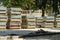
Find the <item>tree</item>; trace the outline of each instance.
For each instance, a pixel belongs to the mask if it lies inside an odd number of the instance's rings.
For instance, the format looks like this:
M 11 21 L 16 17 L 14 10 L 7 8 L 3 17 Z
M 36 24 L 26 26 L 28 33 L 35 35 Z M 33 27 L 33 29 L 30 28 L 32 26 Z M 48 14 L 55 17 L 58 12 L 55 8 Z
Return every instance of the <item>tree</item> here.
M 47 1 L 48 0 L 35 0 L 36 6 L 38 8 L 42 10 L 42 14 L 43 20 L 43 26 L 41 27 L 44 27 L 45 23 L 44 25 L 45 19 L 45 12 Z
M 52 13 L 53 12 L 52 1 L 51 0 L 47 0 L 46 8 L 46 12 L 49 13 L 49 12 Z
M 47 0 L 35 0 L 36 6 L 37 7 L 42 10 L 42 17 L 44 17 L 45 12 L 44 12 L 46 8 Z
M 53 10 L 54 14 L 55 12 L 54 17 L 54 27 L 57 27 L 57 23 L 56 18 L 58 13 L 59 15 L 58 3 L 60 1 L 56 0 L 58 1 L 55 0 L 51 0 L 53 1 L 53 6 L 52 4 Z

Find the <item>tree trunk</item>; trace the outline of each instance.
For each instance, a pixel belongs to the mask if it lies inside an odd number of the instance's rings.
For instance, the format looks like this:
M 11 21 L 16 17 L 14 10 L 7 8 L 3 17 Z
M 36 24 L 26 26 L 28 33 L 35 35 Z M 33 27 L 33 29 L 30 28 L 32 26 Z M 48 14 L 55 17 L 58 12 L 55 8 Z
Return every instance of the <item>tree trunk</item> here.
M 56 1 L 57 0 L 53 0 L 53 11 L 55 12 L 54 17 L 54 25 L 55 29 L 57 26 L 56 17 L 59 12 L 57 11 L 59 11 L 58 8 L 58 0 Z
M 45 27 L 45 15 L 44 8 L 42 8 L 42 15 L 43 21 L 42 19 L 43 24 L 42 22 L 42 27 Z
M 6 26 L 6 29 L 10 29 L 10 25 L 11 17 L 11 12 L 9 11 L 11 11 L 10 7 L 7 7 L 7 14 L 8 18 Z
M 57 16 L 55 11 L 54 20 L 54 28 L 58 27 L 57 26 L 56 16 Z
M 42 8 L 42 17 L 44 17 L 44 8 Z

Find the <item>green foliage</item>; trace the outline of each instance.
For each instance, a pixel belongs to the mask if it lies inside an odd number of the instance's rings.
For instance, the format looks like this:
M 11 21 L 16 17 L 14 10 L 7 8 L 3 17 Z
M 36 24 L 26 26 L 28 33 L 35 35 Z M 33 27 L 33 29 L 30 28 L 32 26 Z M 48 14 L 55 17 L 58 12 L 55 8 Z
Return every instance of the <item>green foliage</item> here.
M 5 5 L 5 6 L 10 6 L 10 7 L 19 7 L 23 9 L 27 9 L 28 11 L 29 9 L 34 9 L 35 10 L 43 8 L 49 10 L 52 8 L 53 9 L 54 8 L 55 11 L 57 8 L 56 6 L 58 6 L 58 5 L 55 5 L 55 3 L 53 4 L 53 2 L 54 0 L 3 0 L 4 1 L 0 0 L 1 1 L 3 2 L 3 5 Z M 57 2 L 58 1 L 60 6 L 60 0 L 54 1 Z M 55 6 L 54 5 L 55 5 Z M 55 8 L 54 8 L 55 7 Z M 55 9 L 56 8 L 56 9 Z
M 20 8 L 29 10 L 30 9 L 35 9 L 35 7 L 34 0 L 7 0 L 3 2 L 3 3 L 6 7 L 7 5 L 11 7 L 20 7 Z

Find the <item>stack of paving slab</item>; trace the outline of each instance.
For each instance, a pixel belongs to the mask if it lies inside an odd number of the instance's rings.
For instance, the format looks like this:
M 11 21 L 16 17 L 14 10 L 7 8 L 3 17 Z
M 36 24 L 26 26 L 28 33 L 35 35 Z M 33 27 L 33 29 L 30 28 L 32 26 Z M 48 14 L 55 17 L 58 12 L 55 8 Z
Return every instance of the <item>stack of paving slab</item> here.
M 10 25 L 10 29 L 20 29 L 21 27 L 21 15 L 20 8 L 11 8 L 11 20 Z
M 46 28 L 53 28 L 54 26 L 54 16 L 46 16 L 46 20 L 45 25 Z
M 31 14 L 28 14 L 27 16 L 28 28 L 36 28 L 36 21 L 35 17 Z
M 41 17 L 37 17 L 36 22 L 36 26 L 39 28 L 41 28 L 43 24 L 43 20 L 42 22 L 43 18 Z
M 57 27 L 60 28 L 60 14 L 58 15 L 57 16 L 56 20 L 57 22 Z
M 6 7 L 0 7 L 0 29 L 6 29 L 7 18 Z

